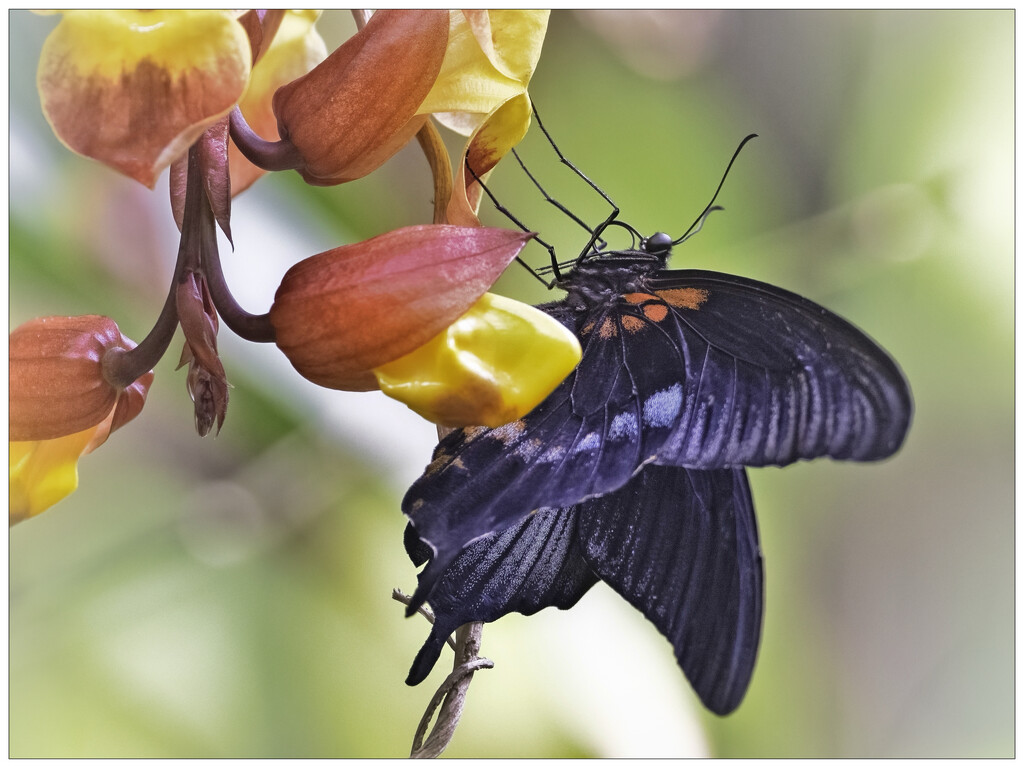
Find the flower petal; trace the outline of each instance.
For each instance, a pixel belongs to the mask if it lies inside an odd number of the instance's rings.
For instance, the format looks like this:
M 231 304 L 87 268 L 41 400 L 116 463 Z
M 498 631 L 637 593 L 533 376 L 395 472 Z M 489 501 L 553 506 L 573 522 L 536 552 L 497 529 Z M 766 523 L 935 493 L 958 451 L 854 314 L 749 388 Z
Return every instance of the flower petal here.
M 99 442 L 94 441 L 89 445 L 88 452 L 93 450 L 106 440 L 106 436 L 133 420 L 142 410 L 150 387 L 154 379 L 154 372 L 150 371 L 137 379 L 120 393 L 110 420 L 109 428 Z
M 508 100 L 525 92 L 540 55 L 546 31 L 549 12 L 520 10 L 480 12 L 452 12 L 448 47 L 438 79 L 418 110 L 420 114 L 435 113 L 442 124 L 467 136 L 479 125 L 465 116 L 444 114 L 466 112 L 487 116 Z M 481 13 L 487 13 L 486 24 L 481 19 Z
M 507 76 L 525 84 L 532 78 L 538 61 L 546 34 L 550 10 L 523 10 L 493 9 L 486 11 L 463 11 L 482 49 L 494 67 Z M 485 14 L 488 19 L 485 25 L 480 18 Z
M 467 168 L 467 162 L 479 178 L 484 178 L 494 165 L 524 137 L 531 121 L 532 107 L 528 96 L 524 93 L 509 100 L 487 116 L 471 137 L 461 157 L 461 162 L 453 181 L 453 190 L 447 213 L 448 222 L 464 226 L 474 226 L 480 222 L 476 216 L 482 191 Z
M 533 234 L 493 228 L 465 228 L 446 225 L 422 225 L 400 229 L 354 245 L 344 246 L 313 256 L 293 266 L 283 278 L 269 315 L 277 335 L 277 344 L 301 375 L 322 386 L 339 389 L 362 390 L 378 388 L 372 369 L 403 356 L 432 338 L 465 312 L 486 291 Z
M 116 402 L 118 391 L 103 377 L 102 358 L 111 349 L 130 348 L 135 345 L 123 338 L 114 322 L 106 317 L 91 315 L 75 317 L 49 317 L 32 320 L 16 328 L 9 336 L 9 400 L 10 416 L 9 439 L 17 441 L 44 440 L 65 436 L 96 425 L 108 415 Z
M 86 450 L 98 427 L 94 426 L 79 432 L 50 440 L 9 443 L 10 482 L 9 495 L 9 520 L 11 525 L 38 514 L 73 492 L 78 486 L 77 462 Z
M 184 152 L 209 126 L 228 113 L 244 92 L 250 73 L 251 52 L 249 39 L 233 13 L 224 11 L 67 11 L 43 45 L 37 79 L 44 112 L 58 138 L 74 151 L 98 160 L 152 188 L 159 173 Z
M 287 11 L 279 9 L 271 10 L 249 10 L 238 16 L 238 22 L 243 26 L 250 41 L 253 67 L 259 61 L 267 51 L 276 34 Z M 310 13 L 320 16 L 318 10 Z
M 329 185 L 360 178 L 375 169 L 398 150 L 417 132 L 425 117 L 416 118 L 417 110 L 432 86 L 441 67 L 448 38 L 449 12 L 438 10 L 381 10 L 357 33 L 308 74 L 280 88 L 272 98 L 280 136 L 290 141 L 301 154 L 305 167 L 298 169 L 308 184 Z
M 397 360 L 375 369 L 380 388 L 387 395 L 401 401 L 428 420 L 447 427 L 483 426 L 496 427 L 522 417 L 542 401 L 575 367 L 581 357 L 581 347 L 575 335 L 553 318 L 536 308 L 498 295 L 486 293 L 473 307 L 441 333 L 419 348 Z
M 272 108 L 272 97 L 280 87 L 308 73 L 328 56 L 326 45 L 314 25 L 320 15 L 319 11 L 289 10 L 284 12 L 284 16 L 270 46 L 261 50 L 261 57 L 253 69 L 248 89 L 239 104 L 243 116 L 250 127 L 259 135 L 268 140 L 279 140 L 277 120 Z M 244 158 L 232 142 L 229 147 L 232 195 L 237 195 L 248 187 L 265 172 Z

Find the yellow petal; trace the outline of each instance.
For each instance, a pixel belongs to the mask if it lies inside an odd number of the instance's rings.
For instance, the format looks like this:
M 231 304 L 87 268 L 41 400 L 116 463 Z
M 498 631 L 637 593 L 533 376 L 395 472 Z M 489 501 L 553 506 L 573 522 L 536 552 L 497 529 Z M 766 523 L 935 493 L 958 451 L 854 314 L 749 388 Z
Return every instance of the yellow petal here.
M 461 11 L 451 12 L 448 48 L 437 80 L 418 110 L 419 114 L 441 113 L 438 118 L 442 124 L 467 135 L 478 126 L 464 116 L 442 114 L 464 112 L 488 115 L 508 100 L 525 92 L 539 57 L 547 27 L 548 11 L 489 11 L 488 25 L 481 24 L 477 12 L 470 12 L 475 23 L 471 24 Z M 490 45 L 482 46 L 477 34 L 485 37 L 487 28 L 490 32 Z
M 98 427 L 92 427 L 83 431 L 52 440 L 9 443 L 10 461 L 9 520 L 11 525 L 38 514 L 72 493 L 78 486 L 77 462 L 89 446 Z
M 242 113 L 250 127 L 262 138 L 273 141 L 278 140 L 277 119 L 273 112 L 271 102 L 274 92 L 283 85 L 309 72 L 327 57 L 327 47 L 314 25 L 321 12 L 305 10 L 287 10 L 270 46 L 253 69 L 248 89 L 239 104 Z M 264 173 L 242 156 L 232 142 L 229 147 L 232 195 L 237 194 L 247 188 Z
M 546 33 L 550 10 L 523 10 L 493 9 L 485 11 L 465 11 L 466 17 L 482 49 L 495 68 L 507 76 L 525 84 L 529 82 L 536 67 Z M 488 20 L 486 24 L 477 23 L 485 15 Z
M 542 401 L 575 367 L 581 356 L 580 345 L 575 336 L 560 323 L 534 307 L 500 296 L 488 293 L 446 330 L 415 351 L 375 370 L 381 390 L 431 421 L 449 427 L 479 425 L 495 427 L 522 417 Z
M 67 11 L 43 45 L 37 79 L 43 110 L 58 138 L 74 151 L 100 161 L 152 188 L 159 173 L 179 156 L 211 125 L 226 114 L 243 94 L 250 74 L 251 50 L 248 38 L 233 12 L 196 10 L 148 11 Z
M 447 222 L 461 226 L 479 226 L 479 220 L 476 216 L 481 196 L 481 189 L 466 168 L 467 161 L 477 176 L 486 179 L 486 173 L 525 136 L 531 122 L 532 107 L 528 96 L 524 93 L 507 101 L 486 117 L 470 137 L 465 150 L 461 154 L 461 162 L 453 180 L 453 189 L 447 212 Z

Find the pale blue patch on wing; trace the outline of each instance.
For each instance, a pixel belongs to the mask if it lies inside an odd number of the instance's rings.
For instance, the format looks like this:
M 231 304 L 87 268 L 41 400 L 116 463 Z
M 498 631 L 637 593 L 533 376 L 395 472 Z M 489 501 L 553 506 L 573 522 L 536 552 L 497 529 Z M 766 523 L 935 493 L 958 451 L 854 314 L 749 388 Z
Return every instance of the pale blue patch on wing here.
M 601 437 L 599 433 L 595 432 L 591 432 L 586 435 L 574 446 L 573 451 L 576 454 L 595 450 L 599 448 L 601 444 Z
M 625 438 L 635 440 L 638 436 L 639 432 L 637 420 L 635 413 L 631 412 L 624 412 L 618 414 L 613 418 L 609 428 L 608 437 L 614 440 Z
M 643 405 L 643 423 L 649 427 L 669 427 L 674 424 L 680 412 L 682 405 L 682 387 L 680 383 L 676 383 L 667 389 L 656 392 L 646 399 Z

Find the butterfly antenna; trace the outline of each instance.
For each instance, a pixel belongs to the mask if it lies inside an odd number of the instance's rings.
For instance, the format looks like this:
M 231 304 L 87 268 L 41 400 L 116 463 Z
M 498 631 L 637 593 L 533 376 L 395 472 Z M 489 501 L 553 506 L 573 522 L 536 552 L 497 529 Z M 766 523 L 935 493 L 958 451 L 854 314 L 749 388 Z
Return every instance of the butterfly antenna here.
M 531 232 L 515 215 L 500 203 L 487 186 L 471 167 L 467 156 L 466 168 L 488 197 L 496 209 L 514 223 L 524 232 Z M 553 271 L 556 280 L 561 280 L 561 274 L 558 268 L 559 264 L 554 247 L 534 233 L 534 240 L 549 252 Z M 548 289 L 553 287 L 520 257 L 518 255 L 515 260 Z
M 604 231 L 617 217 L 620 211 L 617 205 L 605 192 L 565 157 L 545 127 L 537 110 L 531 99 L 531 106 L 539 128 L 557 155 L 560 161 L 570 169 L 593 189 L 612 207 L 612 211 L 602 223 L 592 230 L 590 240 L 580 254 L 577 260 L 589 253 L 600 239 Z
M 695 227 L 691 227 L 691 230 L 684 236 L 673 242 L 673 245 L 677 245 L 682 243 L 699 233 L 710 214 L 714 212 L 725 210 L 722 206 L 715 205 L 705 210 Z
M 511 152 L 523 171 L 533 184 L 541 193 L 544 197 L 546 201 L 554 206 L 565 215 L 582 228 L 589 234 L 593 234 L 593 230 L 590 226 L 557 200 L 551 197 L 527 167 L 515 148 L 512 148 Z M 598 247 L 600 248 L 604 247 L 605 243 L 599 240 Z
M 752 139 L 758 136 L 757 134 L 750 134 L 742 140 L 733 155 L 711 200 L 702 212 L 681 237 L 671 243 L 674 245 L 678 245 L 687 239 L 698 231 L 709 214 L 715 209 L 714 203 L 725 182 L 730 170 L 743 147 Z M 716 209 L 721 210 L 721 206 Z

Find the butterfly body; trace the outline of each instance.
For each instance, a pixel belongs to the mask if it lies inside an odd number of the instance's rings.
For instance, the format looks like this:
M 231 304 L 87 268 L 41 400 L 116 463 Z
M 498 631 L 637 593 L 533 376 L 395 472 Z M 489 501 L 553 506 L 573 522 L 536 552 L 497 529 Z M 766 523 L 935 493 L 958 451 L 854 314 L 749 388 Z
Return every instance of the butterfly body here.
M 665 267 L 667 254 L 650 253 L 643 250 L 627 250 L 593 254 L 588 258 L 580 260 L 569 274 L 557 281 L 555 285 L 567 291 L 567 296 L 556 304 L 562 304 L 578 311 L 585 311 L 597 306 L 601 306 L 617 297 L 633 292 L 643 286 L 650 276 Z
M 896 363 L 861 331 L 815 303 L 772 285 L 714 271 L 665 269 L 672 241 L 654 234 L 637 249 L 589 253 L 557 281 L 567 297 L 540 307 L 577 334 L 584 353 L 578 366 L 547 399 L 523 418 L 499 428 L 458 430 L 441 441 L 425 474 L 410 487 L 402 506 L 410 520 L 406 548 L 422 569 L 412 607 L 429 600 L 437 617 L 431 636 L 415 660 L 408 682 L 420 682 L 434 664 L 447 634 L 466 621 L 491 621 L 513 610 L 529 614 L 549 605 L 568 609 L 598 580 L 605 581 L 642 612 L 672 643 L 678 662 L 708 708 L 723 714 L 736 708 L 748 685 L 759 643 L 763 600 L 761 558 L 745 466 L 782 465 L 819 456 L 872 461 L 892 454 L 904 440 L 912 410 L 910 391 Z

